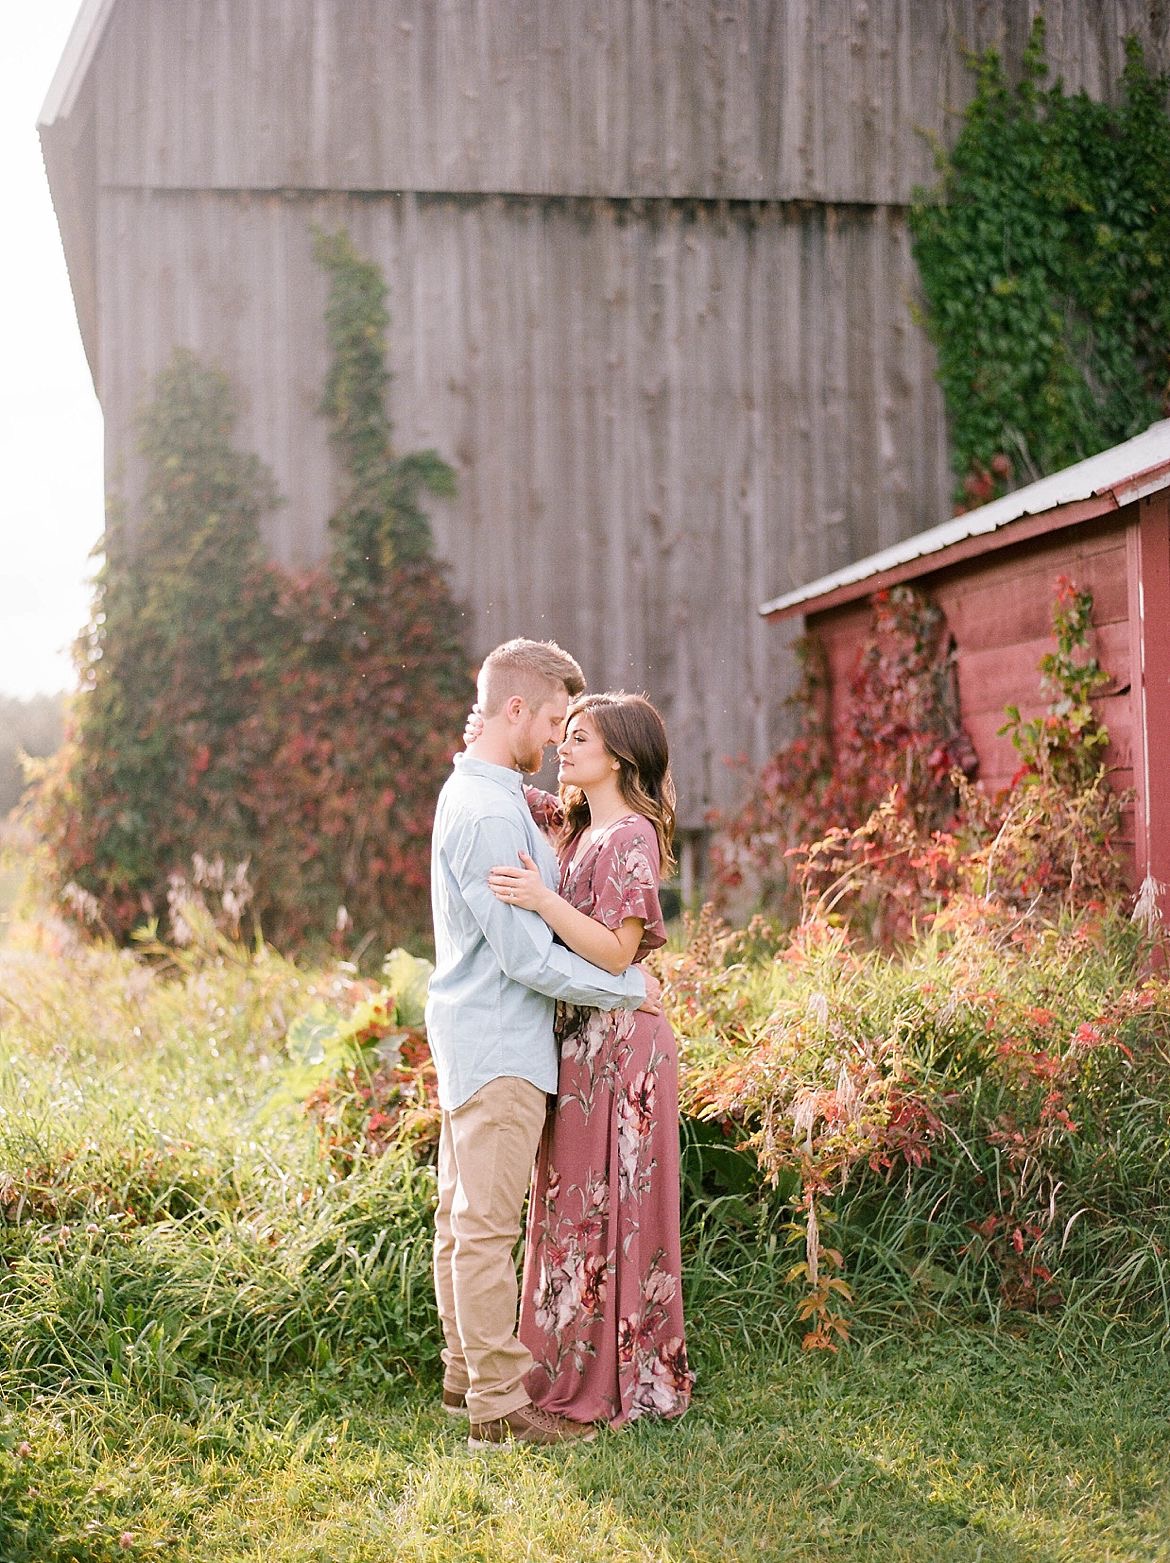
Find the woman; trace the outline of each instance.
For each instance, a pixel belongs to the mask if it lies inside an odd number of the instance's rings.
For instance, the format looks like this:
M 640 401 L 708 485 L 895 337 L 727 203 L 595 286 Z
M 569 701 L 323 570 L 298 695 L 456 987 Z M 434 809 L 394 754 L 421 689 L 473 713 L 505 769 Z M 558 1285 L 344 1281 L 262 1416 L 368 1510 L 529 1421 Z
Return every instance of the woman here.
M 533 1400 L 545 1409 L 581 1421 L 607 1420 L 615 1428 L 646 1413 L 675 1418 L 687 1409 L 694 1377 L 687 1364 L 680 1281 L 677 1048 L 664 1016 L 560 1007 L 557 1017 L 561 1056 L 557 1109 L 550 1117 L 540 1149 L 530 1201 L 519 1334 L 536 1362 L 527 1384 Z M 560 895 L 545 887 L 531 859 L 492 870 L 488 883 L 499 898 L 538 913 L 572 950 L 615 973 L 666 941 L 657 888 L 661 871 L 670 866 L 675 810 L 665 731 L 657 710 L 644 697 L 619 693 L 581 696 L 569 709 L 565 738 L 558 747 L 560 798 L 527 788 L 532 813 L 553 832 L 561 862 Z

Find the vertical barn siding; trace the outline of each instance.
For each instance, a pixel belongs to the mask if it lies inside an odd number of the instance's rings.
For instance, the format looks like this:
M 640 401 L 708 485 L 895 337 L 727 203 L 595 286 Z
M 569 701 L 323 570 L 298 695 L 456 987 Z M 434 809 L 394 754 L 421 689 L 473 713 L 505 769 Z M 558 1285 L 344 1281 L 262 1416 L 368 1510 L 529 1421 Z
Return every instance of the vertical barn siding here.
M 597 683 L 646 684 L 670 713 L 688 825 L 729 796 L 723 757 L 744 749 L 760 760 L 777 741 L 788 666 L 781 641 L 755 611 L 768 592 L 824 573 L 935 521 L 948 492 L 944 422 L 927 342 L 910 321 L 911 260 L 904 221 L 888 211 L 659 202 L 634 213 L 624 202 L 398 196 L 359 198 L 114 192 L 102 204 L 102 400 L 112 449 L 129 450 L 134 406 L 177 342 L 194 347 L 244 390 L 238 441 L 272 466 L 286 501 L 269 523 L 273 553 L 293 568 L 319 559 L 338 492 L 325 425 L 317 414 L 326 367 L 323 275 L 312 259 L 312 226 L 343 227 L 384 270 L 391 288 L 391 404 L 400 449 L 434 445 L 458 468 L 459 499 L 434 509 L 437 544 L 471 613 L 471 643 L 480 648 L 521 630 L 566 639 Z M 141 475 L 130 461 L 124 486 L 136 493 Z
M 117 108 L 100 126 L 100 178 L 106 184 L 188 188 L 400 189 L 489 193 L 815 200 L 905 204 L 914 185 L 934 178 L 930 137 L 945 141 L 973 88 L 966 54 L 992 47 L 1017 62 L 1036 12 L 1045 12 L 1052 75 L 1099 98 L 1115 91 L 1130 32 L 1147 41 L 1153 64 L 1165 63 L 1167 16 L 1137 0 L 805 0 L 195 0 L 118 0 L 102 64 L 103 100 Z
M 241 394 L 240 442 L 271 465 L 286 502 L 268 524 L 272 553 L 290 567 L 322 557 L 338 484 L 318 409 L 325 369 L 324 280 L 311 259 L 311 225 L 345 226 L 390 282 L 392 406 L 401 448 L 432 444 L 458 468 L 459 499 L 435 508 L 436 540 L 468 609 L 472 651 L 519 631 L 558 636 L 580 653 L 594 683 L 644 683 L 671 718 L 685 825 L 732 798 L 723 756 L 742 751 L 758 764 L 782 736 L 790 669 L 781 638 L 756 616 L 757 603 L 938 521 L 951 487 L 933 355 L 911 313 L 916 284 L 905 219 L 914 184 L 934 178 L 928 135 L 948 140 L 973 86 L 965 52 L 995 45 L 1016 62 L 1039 0 L 451 0 L 117 0 L 80 100 L 95 116 L 94 172 L 74 168 L 73 188 L 92 190 L 96 288 L 78 306 L 107 424 L 107 469 L 132 511 L 141 480 L 132 434 L 134 409 L 177 344 L 226 369 Z M 1100 97 L 1114 91 L 1130 30 L 1164 63 L 1166 16 L 1137 0 L 1046 0 L 1052 72 Z M 79 241 L 70 250 L 76 281 L 90 264 Z

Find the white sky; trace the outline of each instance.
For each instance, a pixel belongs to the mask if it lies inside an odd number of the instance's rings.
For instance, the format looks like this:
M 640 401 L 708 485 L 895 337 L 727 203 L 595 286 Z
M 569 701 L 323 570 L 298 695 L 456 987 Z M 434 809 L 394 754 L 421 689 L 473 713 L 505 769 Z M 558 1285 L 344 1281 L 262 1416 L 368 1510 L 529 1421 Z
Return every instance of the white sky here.
M 81 0 L 8 0 L 4 7 L 4 47 L 0 54 L 0 183 L 5 205 L 5 238 L 0 254 L 0 693 L 23 696 L 75 687 L 69 647 L 87 618 L 93 562 L 88 558 L 103 529 L 101 416 L 83 350 L 36 132 L 36 121 Z

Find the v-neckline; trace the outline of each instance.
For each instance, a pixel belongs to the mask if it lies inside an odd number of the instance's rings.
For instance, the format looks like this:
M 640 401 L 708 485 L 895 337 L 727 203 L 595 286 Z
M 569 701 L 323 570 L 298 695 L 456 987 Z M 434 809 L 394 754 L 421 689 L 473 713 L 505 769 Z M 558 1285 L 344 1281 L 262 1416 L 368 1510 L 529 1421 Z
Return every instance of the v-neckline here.
M 587 858 L 590 852 L 598 848 L 607 835 L 619 824 L 634 817 L 633 811 L 628 811 L 600 829 L 592 839 L 588 839 L 592 833 L 591 828 L 587 827 L 578 835 L 577 841 L 582 843 L 569 860 L 565 869 L 564 881 L 566 885 L 579 870 Z

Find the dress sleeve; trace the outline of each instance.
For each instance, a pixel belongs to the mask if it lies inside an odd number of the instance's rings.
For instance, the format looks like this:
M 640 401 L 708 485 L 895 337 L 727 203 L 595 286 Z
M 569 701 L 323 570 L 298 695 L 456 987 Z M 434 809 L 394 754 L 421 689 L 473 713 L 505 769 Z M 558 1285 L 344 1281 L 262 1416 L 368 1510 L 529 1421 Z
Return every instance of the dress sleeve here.
M 532 786 L 525 785 L 523 789 L 526 803 L 536 825 L 543 831 L 554 831 L 560 828 L 563 821 L 563 812 L 559 800 L 555 795 Z
M 651 825 L 639 818 L 620 825 L 603 844 L 596 859 L 593 876 L 593 904 L 590 915 L 609 929 L 618 929 L 626 918 L 639 918 L 645 926 L 636 959 L 667 942 L 658 889 L 660 859 L 656 835 Z

